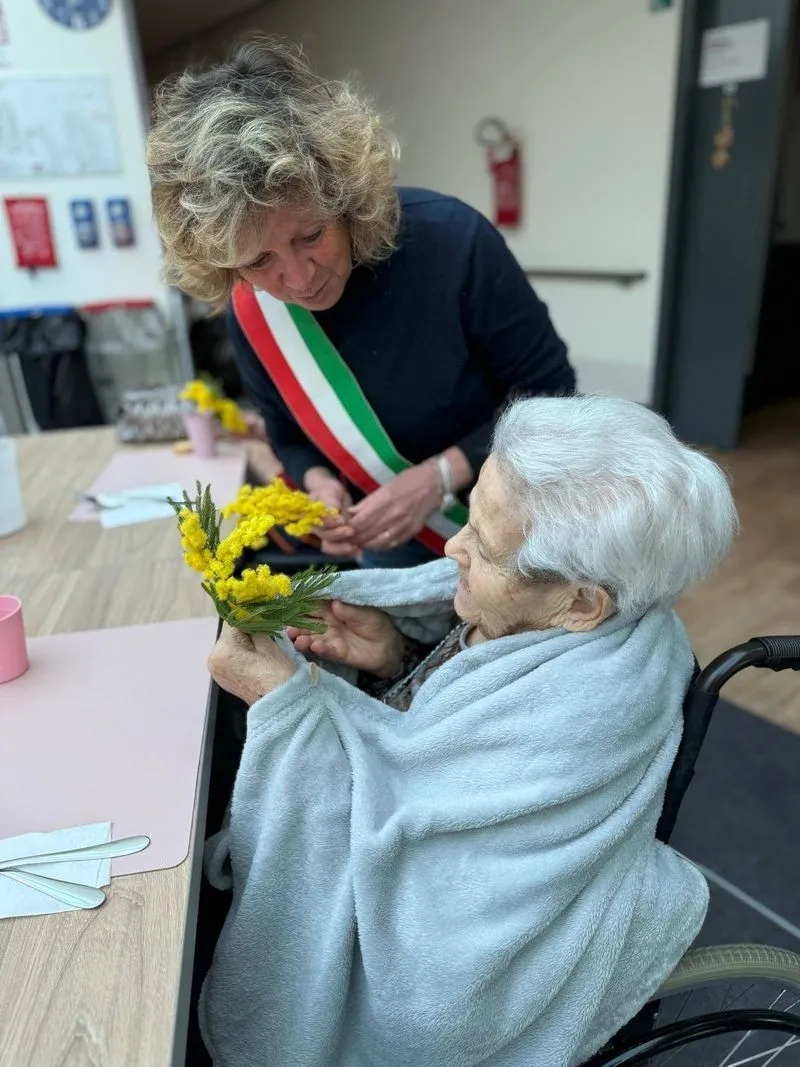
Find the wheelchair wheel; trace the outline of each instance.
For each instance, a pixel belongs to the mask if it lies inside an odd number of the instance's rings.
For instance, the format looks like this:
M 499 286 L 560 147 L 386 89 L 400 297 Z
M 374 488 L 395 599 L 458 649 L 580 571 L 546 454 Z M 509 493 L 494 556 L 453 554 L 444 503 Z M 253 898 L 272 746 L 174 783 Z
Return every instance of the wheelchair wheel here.
M 611 1045 L 590 1061 L 591 1067 L 666 1067 L 667 1063 L 675 1067 L 800 1067 L 800 956 L 790 951 L 759 945 L 730 945 L 690 950 L 659 992 L 652 1005 L 653 1029 L 635 1040 Z

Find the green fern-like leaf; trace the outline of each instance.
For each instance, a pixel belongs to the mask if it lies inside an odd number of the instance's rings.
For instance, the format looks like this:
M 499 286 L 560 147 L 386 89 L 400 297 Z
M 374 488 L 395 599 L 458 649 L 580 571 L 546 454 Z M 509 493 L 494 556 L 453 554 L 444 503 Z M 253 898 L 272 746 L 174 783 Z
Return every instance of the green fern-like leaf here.
M 292 577 L 292 593 L 290 597 L 276 597 L 270 600 L 253 601 L 240 605 L 219 600 L 211 584 L 204 583 L 203 587 L 214 603 L 219 616 L 231 626 L 246 633 L 263 633 L 275 638 L 288 626 L 298 627 L 317 633 L 324 632 L 325 628 L 312 614 L 317 610 L 322 595 L 337 577 L 336 567 L 326 567 L 321 569 L 309 568 Z

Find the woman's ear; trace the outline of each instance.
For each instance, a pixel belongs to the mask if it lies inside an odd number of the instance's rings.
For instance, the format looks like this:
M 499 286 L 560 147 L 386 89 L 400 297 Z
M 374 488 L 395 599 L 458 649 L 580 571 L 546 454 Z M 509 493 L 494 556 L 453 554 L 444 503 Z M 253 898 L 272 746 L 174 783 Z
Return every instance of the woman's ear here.
M 572 603 L 566 612 L 561 624 L 563 628 L 570 632 L 587 632 L 593 630 L 613 614 L 614 610 L 613 600 L 606 590 L 599 586 L 593 585 L 575 585 L 574 590 L 574 595 Z

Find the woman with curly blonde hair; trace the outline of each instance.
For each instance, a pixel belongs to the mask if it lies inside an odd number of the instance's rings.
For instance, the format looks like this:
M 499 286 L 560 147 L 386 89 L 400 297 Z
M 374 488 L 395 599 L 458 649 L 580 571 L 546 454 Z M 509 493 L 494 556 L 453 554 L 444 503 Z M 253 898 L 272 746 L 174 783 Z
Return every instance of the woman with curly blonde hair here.
M 395 186 L 396 143 L 370 104 L 349 85 L 316 76 L 298 50 L 273 40 L 261 39 L 238 46 L 228 61 L 206 70 L 189 70 L 159 87 L 147 150 L 155 215 L 164 246 L 166 279 L 219 312 L 225 311 L 243 383 L 263 418 L 268 438 L 291 480 L 343 513 L 324 530 L 322 550 L 380 566 L 407 566 L 433 559 L 467 518 L 458 496 L 471 487 L 487 453 L 497 411 L 510 395 L 572 392 L 576 383 L 562 341 L 501 236 L 480 214 L 450 196 Z

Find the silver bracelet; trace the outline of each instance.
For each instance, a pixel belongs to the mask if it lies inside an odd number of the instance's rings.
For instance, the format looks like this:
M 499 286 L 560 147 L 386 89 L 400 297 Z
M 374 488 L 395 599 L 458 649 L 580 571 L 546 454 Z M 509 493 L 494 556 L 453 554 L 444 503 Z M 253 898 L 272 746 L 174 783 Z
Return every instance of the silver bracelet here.
M 442 494 L 441 510 L 446 511 L 454 506 L 458 503 L 456 496 L 453 492 L 452 477 L 452 471 L 449 462 L 445 456 L 441 454 L 433 459 L 438 469 Z

